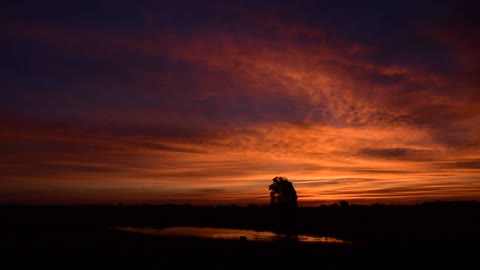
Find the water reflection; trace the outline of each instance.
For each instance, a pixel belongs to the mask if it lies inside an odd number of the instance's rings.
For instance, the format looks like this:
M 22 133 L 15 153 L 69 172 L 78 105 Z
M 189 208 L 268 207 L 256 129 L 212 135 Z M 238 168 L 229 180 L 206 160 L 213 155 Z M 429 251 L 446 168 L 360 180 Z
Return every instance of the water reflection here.
M 346 244 L 350 242 L 332 237 L 321 237 L 306 235 L 293 235 L 279 234 L 268 231 L 260 231 L 222 228 L 194 227 L 169 227 L 160 229 L 148 227 L 141 228 L 135 227 L 115 227 L 115 229 L 124 231 L 155 235 L 172 236 L 184 236 L 219 239 L 243 239 L 251 241 L 268 241 L 289 240 L 293 240 L 303 242 L 330 243 Z

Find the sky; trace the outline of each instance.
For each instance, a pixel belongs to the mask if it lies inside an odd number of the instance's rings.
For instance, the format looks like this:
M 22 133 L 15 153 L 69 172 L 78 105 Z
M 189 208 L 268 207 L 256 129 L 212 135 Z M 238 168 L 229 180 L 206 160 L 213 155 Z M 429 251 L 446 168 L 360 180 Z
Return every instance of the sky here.
M 216 204 L 269 204 L 268 187 L 275 176 L 286 176 L 297 190 L 299 206 L 334 202 L 407 204 L 435 200 L 480 200 L 480 188 L 480 5 L 474 1 L 206 1 L 88 1 L 8 1 L 0 10 L 0 203 L 35 204 L 161 204 L 165 203 Z

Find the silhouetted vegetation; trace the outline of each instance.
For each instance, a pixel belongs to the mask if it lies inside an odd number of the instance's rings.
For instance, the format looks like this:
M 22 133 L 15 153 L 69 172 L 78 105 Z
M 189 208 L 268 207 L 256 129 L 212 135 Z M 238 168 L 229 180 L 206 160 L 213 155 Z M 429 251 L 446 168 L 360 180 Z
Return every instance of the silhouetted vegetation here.
M 83 258 L 99 256 L 150 257 L 156 262 L 187 262 L 192 259 L 201 265 L 208 265 L 216 260 L 224 266 L 239 265 L 257 260 L 276 263 L 280 267 L 289 262 L 311 264 L 321 260 L 323 266 L 332 268 L 370 266 L 384 266 L 379 260 L 393 261 L 403 266 L 410 266 L 419 259 L 429 269 L 433 265 L 442 266 L 447 261 L 455 264 L 455 269 L 460 269 L 462 264 L 477 263 L 477 251 L 475 247 L 480 239 L 480 202 L 471 201 L 461 202 L 449 202 L 440 201 L 411 205 L 388 205 L 384 204 L 360 205 L 343 202 L 312 207 L 298 207 L 296 233 L 320 236 L 332 236 L 352 241 L 354 246 L 335 246 L 306 244 L 262 243 L 246 241 L 231 241 L 188 239 L 175 239 L 149 236 L 111 230 L 115 226 L 155 227 L 180 226 L 223 227 L 262 230 L 277 230 L 278 224 L 270 205 L 251 205 L 242 207 L 233 205 L 205 206 L 179 205 L 113 205 L 91 206 L 31 206 L 9 205 L 0 206 L 1 234 L 2 243 L 0 253 L 9 258 L 21 255 L 25 258 L 33 256 L 66 256 L 77 255 Z M 284 258 L 288 262 L 279 262 L 278 258 Z
M 281 176 L 277 176 L 272 179 L 273 183 L 269 186 L 270 194 L 270 205 L 273 212 L 276 224 L 275 230 L 280 232 L 290 234 L 294 234 L 296 231 L 298 208 L 297 197 L 296 191 L 292 183 L 285 177 Z
M 272 179 L 273 183 L 269 186 L 270 194 L 270 202 L 272 206 L 277 206 L 285 208 L 295 208 L 298 206 L 297 201 L 298 197 L 292 183 L 285 177 L 281 176 L 277 176 Z

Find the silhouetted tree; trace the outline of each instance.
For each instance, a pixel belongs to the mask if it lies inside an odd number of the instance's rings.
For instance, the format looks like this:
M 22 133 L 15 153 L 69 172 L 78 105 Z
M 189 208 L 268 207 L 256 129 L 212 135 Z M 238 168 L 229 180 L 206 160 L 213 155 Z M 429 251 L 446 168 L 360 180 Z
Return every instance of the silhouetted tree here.
M 278 230 L 284 233 L 290 234 L 295 233 L 296 228 L 297 210 L 298 207 L 297 200 L 298 197 L 292 183 L 285 177 L 281 176 L 276 176 L 278 177 L 273 178 L 273 183 L 269 186 L 270 194 L 270 203 L 273 212 L 278 219 L 276 225 Z
M 270 201 L 272 206 L 276 206 L 292 208 L 297 208 L 297 199 L 298 197 L 292 183 L 285 177 L 281 176 L 276 176 L 278 177 L 273 178 L 273 183 L 269 186 L 270 194 Z
M 340 206 L 344 208 L 349 207 L 349 203 L 347 201 L 343 200 L 340 201 Z

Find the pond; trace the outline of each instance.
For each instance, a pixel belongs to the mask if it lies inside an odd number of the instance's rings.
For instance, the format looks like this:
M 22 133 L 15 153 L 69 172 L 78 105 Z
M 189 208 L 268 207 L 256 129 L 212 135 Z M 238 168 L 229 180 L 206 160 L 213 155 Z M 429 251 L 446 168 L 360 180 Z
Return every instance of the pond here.
M 294 240 L 302 242 L 325 243 L 348 244 L 351 242 L 332 237 L 323 237 L 307 235 L 294 235 L 280 234 L 269 231 L 259 231 L 238 229 L 222 228 L 196 227 L 170 227 L 158 229 L 159 228 L 145 227 L 114 227 L 114 229 L 123 231 L 154 235 L 171 236 L 183 236 L 204 238 L 217 239 L 230 239 L 237 240 L 260 241 Z

